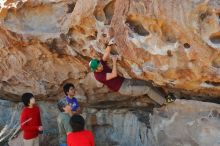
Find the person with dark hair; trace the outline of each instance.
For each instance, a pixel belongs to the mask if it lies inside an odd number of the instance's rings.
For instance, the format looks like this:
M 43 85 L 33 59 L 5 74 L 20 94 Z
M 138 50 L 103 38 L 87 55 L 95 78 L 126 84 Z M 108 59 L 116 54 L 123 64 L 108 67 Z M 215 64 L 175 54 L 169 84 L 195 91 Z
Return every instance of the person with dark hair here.
M 83 117 L 80 115 L 73 115 L 70 120 L 70 124 L 73 130 L 70 134 L 68 134 L 67 138 L 67 142 L 68 146 L 95 146 L 94 137 L 91 131 L 87 130 L 84 129 L 85 125 L 85 121 Z
M 35 104 L 35 99 L 32 93 L 24 93 L 22 96 L 22 101 L 25 107 L 23 108 L 21 113 L 20 120 L 21 129 L 23 130 L 23 134 L 24 146 L 39 146 L 39 138 L 38 134 L 43 131 L 42 123 L 41 120 L 39 107 Z
M 71 83 L 67 83 L 63 86 L 63 90 L 65 94 L 65 98 L 67 101 L 71 106 L 72 112 L 75 114 L 81 114 L 81 109 L 77 100 L 78 99 L 74 97 L 75 95 L 75 86 Z
M 66 140 L 67 136 L 71 131 L 72 133 L 72 129 L 69 122 L 70 121 L 70 117 L 71 117 L 73 113 L 72 114 L 71 106 L 70 106 L 65 98 L 62 98 L 62 99 L 58 101 L 57 105 L 59 110 L 60 110 L 60 112 L 57 118 L 58 127 L 59 133 L 59 142 L 60 146 L 67 146 L 67 142 Z
M 111 38 L 105 50 L 104 54 L 100 60 L 98 59 L 92 59 L 89 63 L 90 68 L 94 73 L 95 79 L 107 86 L 110 90 L 117 92 L 118 92 L 123 95 L 134 96 L 139 96 L 147 94 L 150 98 L 159 104 L 162 105 L 172 102 L 175 100 L 175 96 L 172 94 L 167 94 L 164 89 L 160 87 L 156 87 L 149 81 L 135 79 L 131 79 L 125 78 L 122 76 L 118 75 L 117 69 L 117 65 L 116 64 L 118 59 L 121 59 L 117 56 L 113 55 L 112 57 L 113 65 L 112 69 L 108 66 L 107 61 L 108 57 L 109 58 L 112 47 L 115 43 L 114 38 Z M 113 36 L 113 34 L 110 35 Z

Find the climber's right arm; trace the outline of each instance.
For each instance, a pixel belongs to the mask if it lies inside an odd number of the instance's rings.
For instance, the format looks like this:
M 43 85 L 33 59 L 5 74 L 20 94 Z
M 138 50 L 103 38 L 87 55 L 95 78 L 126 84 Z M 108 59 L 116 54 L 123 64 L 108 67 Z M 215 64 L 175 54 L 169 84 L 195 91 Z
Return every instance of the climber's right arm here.
M 111 73 L 107 73 L 106 76 L 106 80 L 110 80 L 116 77 L 117 77 L 117 63 L 116 65 L 118 57 L 117 56 L 113 56 L 112 58 L 113 64 L 112 72 Z
M 108 58 L 110 54 L 112 46 L 111 48 L 111 45 L 108 45 L 105 50 L 104 54 L 102 58 L 103 61 L 107 61 Z

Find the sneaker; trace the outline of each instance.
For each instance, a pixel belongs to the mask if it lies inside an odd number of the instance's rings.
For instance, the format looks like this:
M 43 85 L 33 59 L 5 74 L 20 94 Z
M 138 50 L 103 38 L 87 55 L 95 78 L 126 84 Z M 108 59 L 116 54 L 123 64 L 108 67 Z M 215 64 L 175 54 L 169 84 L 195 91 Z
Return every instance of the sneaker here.
M 166 102 L 169 103 L 171 103 L 175 101 L 176 99 L 176 97 L 171 93 L 169 93 L 166 98 Z

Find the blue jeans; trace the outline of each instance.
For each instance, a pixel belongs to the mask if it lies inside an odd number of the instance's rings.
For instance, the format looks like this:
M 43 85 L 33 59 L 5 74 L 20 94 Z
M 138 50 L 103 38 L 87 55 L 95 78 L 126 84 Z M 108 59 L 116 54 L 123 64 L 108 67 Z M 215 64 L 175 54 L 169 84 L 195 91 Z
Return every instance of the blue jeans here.
M 66 143 L 62 143 L 62 144 L 59 145 L 61 146 L 67 146 L 67 144 Z

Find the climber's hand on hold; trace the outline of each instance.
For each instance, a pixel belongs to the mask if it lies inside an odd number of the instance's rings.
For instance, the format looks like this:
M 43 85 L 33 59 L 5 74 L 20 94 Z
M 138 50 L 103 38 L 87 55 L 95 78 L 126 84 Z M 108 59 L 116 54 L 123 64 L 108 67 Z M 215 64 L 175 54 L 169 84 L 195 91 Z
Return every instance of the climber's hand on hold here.
M 118 59 L 117 55 L 113 55 L 112 58 L 113 63 L 116 63 Z
M 117 56 L 117 60 L 121 61 L 122 60 L 122 56 L 120 55 L 115 55 Z
M 116 45 L 115 39 L 113 38 L 111 38 L 108 43 L 108 46 Z

